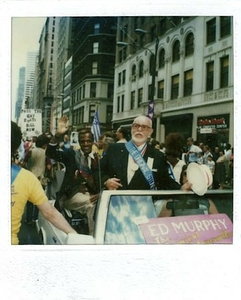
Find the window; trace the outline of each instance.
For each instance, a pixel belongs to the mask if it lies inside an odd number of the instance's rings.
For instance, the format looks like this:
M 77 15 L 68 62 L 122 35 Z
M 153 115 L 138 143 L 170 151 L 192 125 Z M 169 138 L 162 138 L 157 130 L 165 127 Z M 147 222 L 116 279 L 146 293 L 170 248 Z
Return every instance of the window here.
M 174 100 L 172 99 L 176 99 L 178 98 L 179 88 L 179 75 L 174 75 L 176 76 L 172 76 L 172 80 L 171 95 L 171 99 Z
M 227 56 L 220 58 L 220 88 L 223 88 L 228 86 L 229 67 L 229 57 Z
M 119 73 L 118 76 L 118 86 L 121 86 L 121 73 Z
M 193 33 L 189 33 L 186 38 L 185 45 L 185 56 L 188 56 L 194 53 L 194 37 Z
M 158 82 L 158 97 L 159 99 L 163 99 L 164 97 L 164 80 L 162 80 Z
M 225 16 L 221 17 L 220 18 L 220 38 L 222 38 L 223 37 L 231 34 L 231 17 Z
M 107 97 L 108 99 L 112 99 L 113 98 L 114 84 L 112 83 L 108 83 L 107 93 Z
M 117 99 L 117 113 L 120 112 L 120 96 L 118 96 Z
M 144 64 L 143 60 L 141 60 L 139 66 L 139 76 L 140 78 L 143 77 L 144 73 Z
M 138 107 L 140 107 L 140 106 L 143 101 L 143 88 L 140 88 L 138 91 Z
M 121 107 L 121 111 L 124 111 L 124 95 L 122 95 Z
M 173 45 L 173 52 L 172 61 L 174 62 L 179 60 L 180 58 L 180 42 L 177 40 L 176 40 Z
M 165 65 L 165 50 L 163 49 L 161 49 L 159 53 L 159 68 L 163 68 Z
M 83 98 L 85 98 L 85 83 L 83 86 Z
M 132 91 L 131 94 L 131 107 L 130 108 L 131 110 L 135 108 L 135 91 Z
M 96 105 L 89 105 L 89 123 L 92 123 L 94 118 Z
M 214 61 L 213 61 L 206 63 L 206 91 L 211 91 L 213 90 L 214 78 Z
M 95 98 L 96 96 L 96 82 L 91 82 L 90 85 L 90 98 Z
M 84 106 L 80 108 L 80 117 L 79 115 L 80 124 L 83 124 L 84 120 Z
M 215 18 L 211 19 L 211 20 L 207 22 L 207 32 L 206 43 L 208 44 L 216 41 L 216 18 Z
M 184 97 L 189 96 L 192 94 L 193 86 L 193 69 L 191 70 L 187 70 L 189 71 L 184 72 Z
M 98 65 L 97 61 L 93 61 L 92 64 L 92 74 L 94 75 L 98 73 Z
M 106 122 L 107 124 L 111 124 L 112 118 L 113 109 L 112 105 L 107 105 L 106 110 Z
M 122 84 L 124 85 L 125 84 L 126 76 L 126 70 L 123 70 L 122 75 Z
M 136 79 L 136 67 L 135 63 L 132 67 L 132 81 L 135 81 Z
M 99 34 L 100 32 L 100 24 L 98 23 L 96 24 L 94 24 L 94 34 Z
M 99 42 L 94 42 L 93 45 L 93 53 L 98 53 L 99 51 Z

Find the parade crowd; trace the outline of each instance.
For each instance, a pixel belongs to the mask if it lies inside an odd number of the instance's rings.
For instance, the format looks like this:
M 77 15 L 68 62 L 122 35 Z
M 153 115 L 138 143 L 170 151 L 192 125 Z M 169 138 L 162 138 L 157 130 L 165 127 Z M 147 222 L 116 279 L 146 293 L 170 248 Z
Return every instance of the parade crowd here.
M 95 209 L 99 194 L 102 189 L 127 189 L 131 190 L 142 189 L 191 190 L 191 186 L 187 180 L 183 181 L 188 164 L 192 163 L 205 164 L 211 171 L 213 178 L 211 189 L 233 188 L 233 149 L 229 143 L 224 148 L 218 145 L 213 148 L 206 144 L 196 141 L 190 136 L 186 141 L 180 133 L 174 132 L 167 135 L 164 144 L 150 137 L 153 133 L 152 122 L 147 116 L 140 116 L 134 119 L 130 131 L 125 127 L 121 127 L 116 130 L 103 133 L 95 144 L 91 129 L 87 128 L 81 129 L 78 133 L 78 141 L 72 141 L 67 117 L 63 116 L 59 121 L 56 134 L 44 133 L 37 137 L 33 137 L 31 140 L 22 138 L 16 143 L 16 131 L 21 129 L 12 121 L 12 143 L 11 147 L 12 165 L 31 173 L 37 178 L 38 186 L 28 195 L 25 190 L 24 200 L 18 209 L 15 208 L 18 199 L 16 195 L 24 192 L 20 189 L 16 192 L 18 181 L 21 173 L 12 181 L 12 229 L 14 226 L 14 234 L 12 231 L 12 243 L 18 243 L 16 237 L 21 225 L 21 220 L 26 204 L 26 223 L 30 225 L 36 222 L 39 210 L 57 226 L 67 233 L 75 231 L 63 220 L 60 213 L 63 208 L 77 211 L 86 216 L 88 220 L 89 234 L 93 234 Z M 49 199 L 56 199 L 57 205 L 49 216 L 43 207 Z M 21 183 L 29 177 L 25 174 L 26 179 L 22 176 Z M 25 189 L 30 190 L 28 181 Z

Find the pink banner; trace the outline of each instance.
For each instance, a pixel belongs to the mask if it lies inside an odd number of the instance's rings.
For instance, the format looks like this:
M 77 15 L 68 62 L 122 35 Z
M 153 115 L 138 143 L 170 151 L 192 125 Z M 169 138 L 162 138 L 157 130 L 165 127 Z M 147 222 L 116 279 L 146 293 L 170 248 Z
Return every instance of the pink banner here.
M 226 214 L 217 214 L 213 215 L 194 215 L 177 217 L 157 218 L 149 219 L 149 223 L 141 224 L 139 225 L 147 244 L 228 244 L 233 242 L 233 225 L 231 221 Z

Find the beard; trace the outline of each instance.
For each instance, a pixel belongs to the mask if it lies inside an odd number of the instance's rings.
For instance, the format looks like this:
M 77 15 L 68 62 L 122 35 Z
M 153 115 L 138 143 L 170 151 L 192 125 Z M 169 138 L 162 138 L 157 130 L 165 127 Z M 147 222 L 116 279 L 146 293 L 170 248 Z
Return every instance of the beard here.
M 146 142 L 147 138 L 140 132 L 138 132 L 134 134 L 133 133 L 132 138 L 133 142 L 140 145 Z

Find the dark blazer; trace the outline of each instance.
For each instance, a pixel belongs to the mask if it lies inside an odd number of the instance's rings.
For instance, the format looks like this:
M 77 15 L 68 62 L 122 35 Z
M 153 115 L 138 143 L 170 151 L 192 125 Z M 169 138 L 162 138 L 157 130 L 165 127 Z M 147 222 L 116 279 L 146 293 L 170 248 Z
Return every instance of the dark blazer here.
M 118 143 L 111 145 L 106 153 L 100 161 L 102 181 L 104 183 L 108 178 L 112 178 L 114 177 L 118 178 L 123 186 L 123 187 L 119 189 L 137 190 L 143 190 L 150 189 L 149 185 L 139 168 L 135 173 L 128 186 L 127 181 L 127 169 L 129 152 L 127 150 L 124 143 Z M 164 154 L 158 150 L 149 145 L 147 145 L 146 151 L 143 157 L 146 163 L 149 157 L 154 159 L 153 163 L 153 167 L 152 171 L 157 189 L 170 190 L 178 190 L 181 186 L 175 181 L 169 177 L 168 172 L 166 158 Z
M 48 144 L 46 151 L 46 156 L 47 156 L 57 161 L 61 162 L 65 165 L 66 169 L 62 185 L 58 193 L 58 197 L 61 197 L 64 193 L 69 199 L 78 191 L 80 186 L 86 180 L 80 176 L 76 177 L 76 170 L 78 170 L 78 165 L 76 159 L 76 151 L 71 148 L 63 150 L 62 149 L 58 149 L 57 145 Z M 90 188 L 89 189 L 90 194 L 94 194 L 98 193 L 100 189 L 99 186 L 99 182 L 98 171 L 99 171 L 97 158 L 91 160 L 91 168 L 92 174 L 94 181 L 94 187 Z

